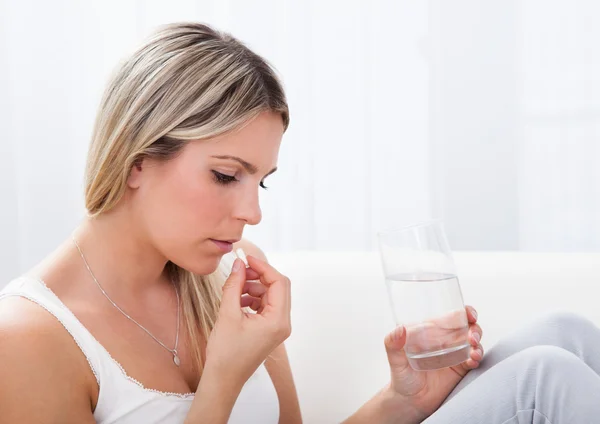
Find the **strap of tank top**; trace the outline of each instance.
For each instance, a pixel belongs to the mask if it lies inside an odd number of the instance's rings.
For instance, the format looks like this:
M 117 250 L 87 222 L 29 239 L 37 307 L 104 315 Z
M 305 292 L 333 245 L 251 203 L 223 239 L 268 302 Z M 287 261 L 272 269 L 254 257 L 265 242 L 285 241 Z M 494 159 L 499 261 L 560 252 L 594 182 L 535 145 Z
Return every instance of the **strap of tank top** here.
M 101 359 L 102 355 L 101 346 L 91 334 L 75 316 L 45 284 L 41 280 L 31 277 L 24 276 L 10 282 L 0 293 L 0 300 L 7 297 L 13 296 L 17 296 L 25 298 L 41 306 L 56 318 L 70 334 L 86 358 L 99 385 L 102 373 L 102 363 Z

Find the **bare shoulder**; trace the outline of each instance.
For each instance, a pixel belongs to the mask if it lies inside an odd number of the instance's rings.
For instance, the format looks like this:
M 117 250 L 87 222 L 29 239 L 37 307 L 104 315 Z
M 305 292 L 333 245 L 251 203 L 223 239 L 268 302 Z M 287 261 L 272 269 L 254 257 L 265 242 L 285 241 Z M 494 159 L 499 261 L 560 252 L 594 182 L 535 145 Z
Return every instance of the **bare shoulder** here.
M 265 254 L 257 245 L 246 239 L 242 239 L 242 240 L 234 244 L 234 249 L 242 248 L 247 255 L 251 255 L 263 260 L 268 260 Z
M 89 378 L 85 371 L 88 366 L 85 357 L 69 334 L 53 316 L 40 306 L 24 298 L 18 297 L 8 297 L 0 301 L 0 409 L 2 413 L 2 422 L 32 423 L 36 422 L 93 423 Z

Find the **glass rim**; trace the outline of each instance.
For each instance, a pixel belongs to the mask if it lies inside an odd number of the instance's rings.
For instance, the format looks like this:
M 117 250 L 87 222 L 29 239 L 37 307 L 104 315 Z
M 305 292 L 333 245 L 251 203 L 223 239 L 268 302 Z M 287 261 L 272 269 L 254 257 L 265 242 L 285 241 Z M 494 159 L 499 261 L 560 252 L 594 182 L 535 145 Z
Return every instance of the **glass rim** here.
M 430 219 L 418 222 L 417 223 L 402 227 L 392 228 L 381 230 L 376 233 L 379 238 L 389 235 L 403 232 L 414 229 L 432 225 L 437 224 L 443 224 L 444 221 L 440 218 L 433 218 L 435 219 Z

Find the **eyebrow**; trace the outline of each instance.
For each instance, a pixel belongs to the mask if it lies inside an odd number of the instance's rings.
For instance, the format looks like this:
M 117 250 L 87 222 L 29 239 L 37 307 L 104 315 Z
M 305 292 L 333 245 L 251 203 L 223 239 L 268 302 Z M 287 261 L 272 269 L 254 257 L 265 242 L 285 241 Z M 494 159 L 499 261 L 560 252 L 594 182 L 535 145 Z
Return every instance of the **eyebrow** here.
M 249 174 L 255 174 L 258 172 L 258 168 L 254 165 L 238 157 L 229 155 L 214 155 L 211 157 L 218 159 L 229 160 L 233 160 L 241 164 L 244 168 Z M 277 166 L 269 172 L 264 176 L 266 177 L 274 173 L 277 169 Z

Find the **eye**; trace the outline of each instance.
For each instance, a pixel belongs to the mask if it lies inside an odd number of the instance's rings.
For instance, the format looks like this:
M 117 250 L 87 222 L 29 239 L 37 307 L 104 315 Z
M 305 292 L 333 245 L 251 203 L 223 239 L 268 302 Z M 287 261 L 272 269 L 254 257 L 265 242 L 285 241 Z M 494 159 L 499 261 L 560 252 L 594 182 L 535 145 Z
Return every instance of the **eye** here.
M 238 181 L 234 176 L 224 174 L 217 171 L 212 170 L 213 175 L 215 180 L 218 184 L 222 184 L 225 185 Z
M 268 190 L 268 188 L 269 187 L 265 186 L 264 181 L 261 181 L 260 183 L 260 187 L 266 190 Z

